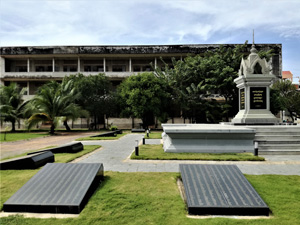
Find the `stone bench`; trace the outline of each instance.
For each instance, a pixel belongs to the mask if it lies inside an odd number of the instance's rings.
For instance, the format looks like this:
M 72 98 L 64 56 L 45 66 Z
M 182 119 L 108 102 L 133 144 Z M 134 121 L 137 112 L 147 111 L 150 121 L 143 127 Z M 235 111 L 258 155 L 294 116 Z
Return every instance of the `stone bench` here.
M 82 150 L 83 150 L 83 146 L 81 142 L 76 142 L 78 143 L 70 143 L 57 147 L 47 149 L 34 152 L 30 153 L 27 154 L 29 155 L 44 152 L 51 151 L 53 153 L 76 153 Z
M 44 151 L 46 152 L 37 153 L 29 155 L 22 157 L 7 160 L 0 162 L 0 169 L 3 170 L 11 170 L 30 169 L 35 169 L 40 167 L 46 164 L 46 163 L 53 162 L 55 161 L 53 153 L 50 151 Z

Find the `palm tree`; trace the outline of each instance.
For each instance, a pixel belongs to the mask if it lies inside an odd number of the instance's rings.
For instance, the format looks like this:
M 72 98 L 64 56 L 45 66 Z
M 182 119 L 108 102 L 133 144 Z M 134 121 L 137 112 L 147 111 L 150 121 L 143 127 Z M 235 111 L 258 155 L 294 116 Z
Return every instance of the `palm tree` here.
M 38 92 L 36 96 L 33 98 L 32 103 L 35 107 L 36 111 L 28 120 L 28 125 L 29 129 L 33 126 L 42 121 L 46 121 L 50 123 L 51 127 L 50 130 L 50 134 L 54 134 L 55 127 L 57 126 L 59 122 L 64 122 L 64 125 L 67 125 L 67 122 L 70 119 L 74 119 L 80 117 L 84 111 L 76 104 L 74 102 L 78 95 L 73 85 L 72 79 L 61 84 L 53 81 L 41 87 Z M 66 126 L 67 129 L 70 127 Z
M 2 121 L 11 122 L 12 126 L 12 132 L 15 132 L 15 123 L 20 121 L 21 118 L 23 118 L 23 110 L 26 105 L 29 101 L 24 101 L 22 98 L 26 90 L 26 88 L 24 88 L 20 90 L 20 88 L 16 83 L 12 83 L 8 86 L 0 86 L 0 107 L 1 119 Z

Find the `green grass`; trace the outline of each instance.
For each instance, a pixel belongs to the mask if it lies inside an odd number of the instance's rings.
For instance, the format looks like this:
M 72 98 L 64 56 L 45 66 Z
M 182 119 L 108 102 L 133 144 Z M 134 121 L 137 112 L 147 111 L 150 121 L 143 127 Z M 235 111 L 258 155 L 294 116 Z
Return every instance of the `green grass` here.
M 107 224 L 111 225 L 118 224 L 170 224 L 174 225 L 181 224 L 189 225 L 198 224 L 257 224 L 262 225 L 285 224 L 299 224 L 300 218 L 300 176 L 264 175 L 246 175 L 246 177 L 255 188 L 270 208 L 273 214 L 272 219 L 253 219 L 255 220 L 222 218 L 195 219 L 187 218 L 187 213 L 185 205 L 181 198 L 176 183 L 179 173 L 129 173 L 105 172 L 105 180 L 96 191 L 78 218 L 60 219 L 46 219 L 24 218 L 21 216 L 13 216 L 1 218 L 1 224 L 23 224 L 51 225 L 62 224 L 73 225 L 92 224 L 98 225 Z M 4 202 L 13 194 L 32 176 L 37 172 L 37 170 L 27 171 L 0 171 L 1 177 L 1 209 Z
M 83 150 L 79 152 L 75 153 L 56 153 L 54 154 L 56 163 L 66 163 L 71 161 L 82 156 L 91 152 L 101 147 L 100 145 L 85 145 Z M 1 160 L 2 161 L 6 160 L 20 157 L 28 155 L 26 154 L 28 153 L 51 148 L 57 146 L 48 146 L 48 147 L 41 149 L 29 151 L 29 152 L 18 155 L 11 157 L 6 158 Z
M 128 134 L 130 132 L 124 132 L 121 134 L 117 134 L 117 136 L 113 137 L 85 137 L 76 139 L 76 141 L 82 141 L 97 140 L 117 140 L 122 137 Z
M 140 145 L 139 148 L 139 156 L 137 156 L 133 152 L 130 158 L 132 159 L 149 160 L 204 160 L 225 161 L 264 161 L 264 157 L 254 156 L 253 154 L 249 153 L 214 153 L 168 153 L 164 152 L 163 147 L 162 145 Z
M 34 138 L 47 136 L 50 134 L 48 133 L 30 133 L 26 132 L 26 133 L 21 132 L 11 133 L 10 132 L 6 133 L 6 140 L 4 140 L 4 137 L 5 135 L 2 131 L 0 134 L 0 138 L 1 142 L 9 142 L 21 140 L 26 140 Z
M 161 139 L 162 137 L 161 138 L 162 132 L 159 132 L 155 131 L 150 133 L 149 132 L 149 136 L 148 138 L 146 133 L 145 138 L 147 139 Z
M 74 160 L 75 159 L 87 154 L 101 147 L 100 145 L 85 145 L 83 150 L 79 152 L 75 153 L 58 153 L 54 154 L 55 156 L 55 162 L 58 163 L 66 163 Z

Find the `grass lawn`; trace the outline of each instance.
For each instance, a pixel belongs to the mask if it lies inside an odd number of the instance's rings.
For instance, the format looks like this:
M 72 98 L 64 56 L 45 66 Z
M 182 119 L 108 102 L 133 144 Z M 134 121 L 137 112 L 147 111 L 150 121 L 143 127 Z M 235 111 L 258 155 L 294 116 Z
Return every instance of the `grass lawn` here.
M 254 156 L 253 154 L 249 153 L 194 153 L 165 153 L 162 145 L 140 145 L 139 148 L 139 156 L 137 156 L 133 152 L 130 158 L 132 159 L 151 160 L 204 160 L 225 161 L 264 161 L 264 157 Z
M 71 161 L 82 156 L 91 152 L 101 147 L 100 145 L 86 145 L 82 151 L 75 153 L 56 153 L 54 154 L 56 163 L 66 163 Z M 2 161 L 14 158 L 25 156 L 27 155 L 27 153 L 23 153 L 25 154 L 22 154 L 11 157 L 6 158 L 1 160 Z M 50 148 L 55 147 L 57 146 L 50 146 L 42 149 L 29 151 L 32 152 L 33 152 Z
M 89 153 L 96 150 L 97 149 L 101 147 L 100 145 L 85 145 L 83 150 L 79 152 L 75 153 L 58 153 L 54 154 L 55 158 L 55 162 L 58 163 L 65 163 L 69 162 L 73 160 Z
M 149 133 L 149 137 L 148 138 L 146 133 L 145 138 L 146 139 L 161 139 L 162 137 L 161 138 L 162 132 L 158 131 L 151 131 L 153 132 Z
M 1 218 L 1 224 L 28 224 L 47 225 L 66 224 L 71 225 L 94 224 L 98 225 L 107 224 L 111 225 L 128 224 L 170 224 L 174 225 L 179 224 L 255 224 L 267 225 L 278 224 L 299 224 L 300 218 L 300 176 L 264 175 L 246 175 L 246 177 L 255 188 L 270 208 L 274 217 L 270 219 L 253 219 L 255 220 L 222 218 L 194 219 L 186 217 L 187 213 L 184 203 L 181 198 L 177 187 L 176 180 L 179 176 L 179 173 L 131 173 L 105 172 L 105 180 L 96 191 L 78 218 L 58 219 L 47 219 L 25 218 L 21 216 L 13 216 Z M 1 208 L 6 200 L 12 195 L 31 177 L 38 171 L 36 170 L 25 170 L 23 171 L 0 171 L 1 177 Z
M 117 136 L 113 137 L 85 137 L 76 139 L 76 141 L 81 141 L 96 140 L 116 140 L 128 134 L 130 132 L 125 131 L 124 133 L 124 130 L 122 134 L 117 134 Z M 104 133 L 106 132 L 101 132 Z
M 8 142 L 21 140 L 25 140 L 39 137 L 48 136 L 49 134 L 48 132 L 42 133 L 32 133 L 24 132 L 9 133 L 11 132 L 6 133 L 6 140 L 4 140 L 4 137 L 5 135 L 2 131 L 0 134 L 0 138 L 1 142 Z

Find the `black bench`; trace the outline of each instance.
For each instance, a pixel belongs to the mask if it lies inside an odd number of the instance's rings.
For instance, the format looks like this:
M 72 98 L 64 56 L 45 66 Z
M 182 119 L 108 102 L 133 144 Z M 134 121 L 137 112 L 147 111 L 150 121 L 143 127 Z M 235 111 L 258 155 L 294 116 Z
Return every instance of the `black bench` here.
M 27 154 L 29 155 L 44 152 L 51 151 L 53 153 L 76 153 L 82 150 L 83 150 L 83 146 L 81 142 L 76 142 L 78 143 L 70 143 L 57 147 L 47 149 L 34 152 L 30 153 Z
M 8 160 L 7 160 L 0 162 L 0 169 L 3 170 L 12 170 L 31 169 L 35 169 L 40 167 L 46 164 L 46 163 L 53 162 L 55 161 L 53 153 L 50 151 L 45 151 L 47 152 L 43 152 L 25 156 Z

